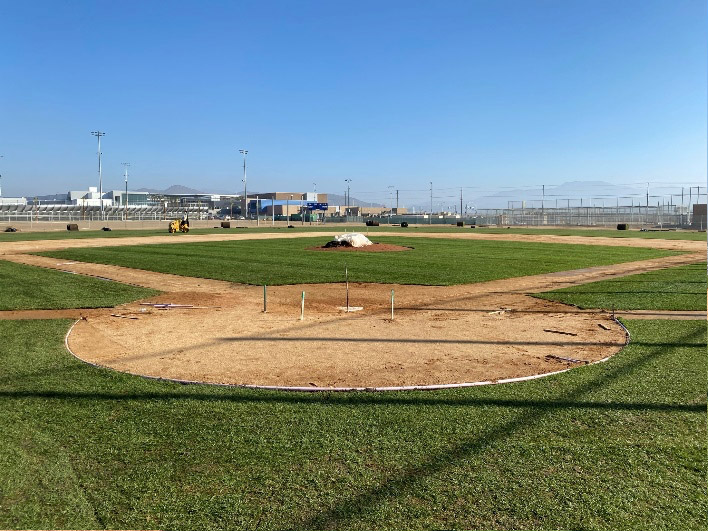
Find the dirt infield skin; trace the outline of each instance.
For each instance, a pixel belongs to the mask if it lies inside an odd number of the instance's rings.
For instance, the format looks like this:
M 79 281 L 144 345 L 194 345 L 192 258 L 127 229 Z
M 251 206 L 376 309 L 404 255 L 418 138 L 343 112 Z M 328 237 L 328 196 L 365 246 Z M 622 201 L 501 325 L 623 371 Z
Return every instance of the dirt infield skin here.
M 262 287 L 135 270 L 123 267 L 62 261 L 19 253 L 61 248 L 129 244 L 316 236 L 323 234 L 277 234 L 201 235 L 187 238 L 157 237 L 123 238 L 116 240 L 70 240 L 0 243 L 1 259 L 100 277 L 165 291 L 148 301 L 193 305 L 197 308 L 160 309 L 135 302 L 111 309 L 43 311 L 43 315 L 79 318 L 66 340 L 71 351 L 82 360 L 122 371 L 156 377 L 215 383 L 315 387 L 379 387 L 491 381 L 553 372 L 603 359 L 619 351 L 625 344 L 625 332 L 604 312 L 583 311 L 561 304 L 532 298 L 525 294 L 705 260 L 703 242 L 609 239 L 575 237 L 453 234 L 411 235 L 417 237 L 452 237 L 536 241 L 606 245 L 605 239 L 620 244 L 695 252 L 663 258 L 549 274 L 446 287 L 367 284 L 350 284 L 350 305 L 363 307 L 363 311 L 346 313 L 336 308 L 345 304 L 343 284 L 274 286 L 268 289 L 268 312 L 263 312 Z M 390 315 L 390 290 L 394 288 L 397 308 L 393 322 Z M 305 319 L 300 321 L 300 293 L 306 291 Z M 14 312 L 28 316 L 33 312 Z

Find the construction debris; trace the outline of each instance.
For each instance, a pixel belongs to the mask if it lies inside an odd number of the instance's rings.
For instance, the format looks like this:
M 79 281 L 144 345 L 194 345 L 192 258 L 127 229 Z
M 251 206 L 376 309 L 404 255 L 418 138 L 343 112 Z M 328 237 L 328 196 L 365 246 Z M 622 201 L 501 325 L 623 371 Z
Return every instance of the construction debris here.
M 611 330 L 611 327 L 609 327 L 601 323 L 599 323 L 598 326 L 604 330 Z
M 113 317 L 127 319 L 138 320 L 139 318 L 134 316 L 130 316 L 119 314 L 110 314 L 112 318 Z
M 568 362 L 573 363 L 580 363 L 587 364 L 590 362 L 586 360 L 574 359 L 576 358 L 565 357 L 554 355 L 550 355 L 550 354 L 545 356 L 547 360 L 548 359 L 552 359 L 560 361 Z
M 140 303 L 141 305 L 146 306 L 150 306 L 159 309 L 202 309 L 221 308 L 216 306 L 197 306 L 186 304 L 160 303 Z
M 497 314 L 502 315 L 508 312 L 512 311 L 512 309 L 510 308 L 502 308 L 496 311 L 488 312 L 489 315 L 492 315 Z
M 576 336 L 579 334 L 575 333 L 562 331 L 559 330 L 547 329 L 542 330 L 545 332 L 560 334 L 565 335 Z

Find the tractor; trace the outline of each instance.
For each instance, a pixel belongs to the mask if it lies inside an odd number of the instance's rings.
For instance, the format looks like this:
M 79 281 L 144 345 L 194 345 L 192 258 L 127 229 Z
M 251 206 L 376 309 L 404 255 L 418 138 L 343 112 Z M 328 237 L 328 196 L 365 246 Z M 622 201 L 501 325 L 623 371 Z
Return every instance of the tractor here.
M 169 233 L 173 233 L 180 232 L 187 233 L 189 230 L 189 223 L 188 219 L 176 219 L 171 221 L 168 227 Z

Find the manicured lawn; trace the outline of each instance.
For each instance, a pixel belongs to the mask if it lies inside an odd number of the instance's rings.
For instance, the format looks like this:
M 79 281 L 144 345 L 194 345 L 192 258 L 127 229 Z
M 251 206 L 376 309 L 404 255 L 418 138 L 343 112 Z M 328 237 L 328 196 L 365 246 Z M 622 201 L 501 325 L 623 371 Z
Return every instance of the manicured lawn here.
M 84 365 L 63 351 L 62 340 L 68 321 L 0 321 L 0 399 L 0 528 L 87 529 L 387 529 L 584 529 L 703 530 L 708 522 L 708 498 L 706 492 L 706 322 L 629 321 L 633 344 L 608 362 L 525 383 L 434 392 L 319 394 L 295 394 L 172 384 L 133 377 Z
M 157 291 L 94 278 L 8 262 L 0 260 L 0 310 L 86 308 L 109 307 L 154 295 Z
M 108 238 L 137 237 L 142 237 L 164 235 L 168 235 L 167 226 L 168 221 L 165 222 L 165 229 L 147 229 L 125 230 L 120 229 L 109 231 L 96 230 L 66 231 L 21 232 L 11 233 L 0 232 L 0 242 L 23 241 L 52 240 L 75 239 Z M 172 236 L 188 238 L 192 234 L 218 234 L 224 232 L 225 229 L 219 229 L 210 228 L 206 229 L 193 229 L 187 234 L 178 233 Z
M 313 251 L 308 247 L 324 245 L 330 238 L 313 238 L 261 240 L 96 248 L 81 248 L 40 253 L 62 259 L 121 265 L 134 268 L 198 277 L 218 279 L 241 283 L 274 285 L 283 284 L 336 282 L 343 281 L 345 261 L 349 269 L 350 281 L 434 285 L 451 285 L 559 271 L 666 256 L 673 252 L 641 248 L 607 247 L 600 246 L 490 241 L 469 241 L 446 239 L 374 237 L 374 241 L 414 247 L 411 251 L 380 253 L 345 253 Z
M 584 229 L 580 228 L 558 229 L 508 228 L 498 228 L 479 228 L 474 230 L 480 232 L 492 234 L 529 234 L 527 235 L 542 234 L 565 236 L 601 237 L 624 238 L 660 239 L 679 240 L 706 241 L 706 232 L 692 231 L 640 231 L 635 229 L 631 230 L 621 231 L 610 229 Z
M 706 241 L 706 233 L 695 231 L 660 231 L 654 232 L 634 230 L 622 231 L 607 229 L 544 229 L 522 228 L 478 228 L 472 229 L 468 226 L 461 228 L 448 224 L 442 225 L 420 226 L 404 228 L 383 224 L 377 227 L 366 227 L 364 223 L 353 225 L 343 225 L 336 223 L 330 223 L 323 225 L 302 225 L 295 223 L 293 229 L 270 226 L 267 221 L 259 227 L 237 228 L 237 222 L 232 222 L 233 228 L 228 229 L 214 228 L 194 228 L 187 234 L 178 234 L 174 236 L 188 239 L 192 234 L 255 233 L 325 232 L 330 234 L 334 233 L 358 231 L 365 233 L 387 232 L 416 233 L 459 233 L 474 232 L 486 234 L 514 234 L 598 237 L 658 239 Z M 0 233 L 0 242 L 10 241 L 103 238 L 137 237 L 166 235 L 168 230 L 164 229 L 151 229 L 102 231 L 94 229 L 75 232 L 68 231 Z
M 540 298 L 557 301 L 578 306 L 582 308 L 597 308 L 631 310 L 641 309 L 652 310 L 706 310 L 706 262 L 655 271 L 551 291 L 535 295 Z

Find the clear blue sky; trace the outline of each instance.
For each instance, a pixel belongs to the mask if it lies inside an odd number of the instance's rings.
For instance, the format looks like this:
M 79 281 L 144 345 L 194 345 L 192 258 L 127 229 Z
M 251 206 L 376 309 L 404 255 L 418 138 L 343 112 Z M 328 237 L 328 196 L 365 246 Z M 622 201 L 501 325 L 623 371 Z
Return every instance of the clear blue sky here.
M 352 195 L 367 199 L 387 196 L 387 185 L 409 190 L 463 186 L 487 190 L 573 181 L 704 183 L 706 179 L 706 2 L 702 0 L 534 0 L 252 2 L 58 1 L 0 1 L 0 165 L 4 196 L 63 192 L 97 184 L 95 129 L 108 132 L 103 141 L 104 189 L 123 186 L 121 161 L 132 162 L 131 188 L 185 185 L 204 190 L 236 191 L 242 188 L 239 148 L 249 148 L 249 190 L 312 190 L 343 193 L 345 178 L 352 178 Z

